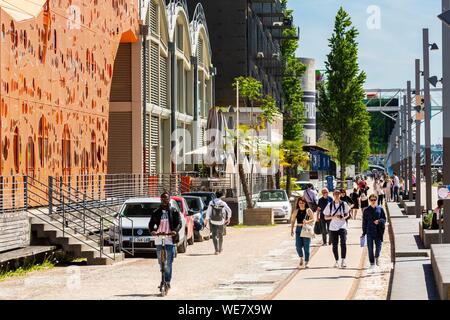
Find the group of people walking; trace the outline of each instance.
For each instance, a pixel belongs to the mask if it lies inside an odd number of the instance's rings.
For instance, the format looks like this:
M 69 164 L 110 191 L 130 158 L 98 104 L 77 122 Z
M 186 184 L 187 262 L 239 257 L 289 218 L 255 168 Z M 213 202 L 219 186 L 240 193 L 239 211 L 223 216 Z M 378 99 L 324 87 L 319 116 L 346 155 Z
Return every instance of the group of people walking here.
M 291 236 L 295 236 L 295 243 L 297 252 L 300 258 L 299 267 L 309 268 L 311 238 L 316 234 L 322 234 L 322 246 L 332 245 L 332 250 L 335 262 L 334 268 L 346 268 L 348 219 L 356 219 L 360 208 L 362 212 L 362 238 L 367 245 L 369 253 L 369 259 L 371 267 L 378 265 L 384 233 L 384 228 L 386 221 L 386 216 L 382 206 L 385 193 L 379 192 L 385 183 L 380 181 L 374 183 L 373 187 L 374 191 L 368 196 L 369 187 L 366 180 L 362 179 L 357 181 L 357 186 L 348 197 L 346 190 L 334 190 L 331 197 L 327 188 L 323 188 L 321 192 L 322 196 L 318 197 L 313 185 L 309 184 L 302 197 L 298 198 L 291 217 Z

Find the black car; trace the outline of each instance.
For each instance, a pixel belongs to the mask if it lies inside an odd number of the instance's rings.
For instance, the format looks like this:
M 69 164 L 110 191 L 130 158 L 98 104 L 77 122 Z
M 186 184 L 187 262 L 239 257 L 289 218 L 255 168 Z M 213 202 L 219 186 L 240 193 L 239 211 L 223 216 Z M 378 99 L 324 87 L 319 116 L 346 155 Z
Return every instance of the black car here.
M 197 191 L 193 192 L 190 192 L 182 193 L 182 196 L 195 196 L 200 197 L 205 204 L 205 211 L 208 207 L 210 202 L 215 199 L 217 198 L 215 192 L 207 191 Z M 224 235 L 226 235 L 226 226 L 224 226 Z
M 199 191 L 197 192 L 190 192 L 182 193 L 182 196 L 195 196 L 200 197 L 205 204 L 205 211 L 211 201 L 217 198 L 215 192 L 205 191 Z

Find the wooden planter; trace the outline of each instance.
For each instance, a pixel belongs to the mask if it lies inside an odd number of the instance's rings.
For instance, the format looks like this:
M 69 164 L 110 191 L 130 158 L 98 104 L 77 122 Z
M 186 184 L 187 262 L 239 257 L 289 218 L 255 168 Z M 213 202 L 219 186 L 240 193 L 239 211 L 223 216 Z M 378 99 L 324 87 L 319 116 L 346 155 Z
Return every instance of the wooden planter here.
M 273 209 L 269 208 L 254 208 L 252 209 L 245 209 L 244 212 L 244 225 L 254 226 L 257 225 L 269 225 L 274 224 L 274 218 Z

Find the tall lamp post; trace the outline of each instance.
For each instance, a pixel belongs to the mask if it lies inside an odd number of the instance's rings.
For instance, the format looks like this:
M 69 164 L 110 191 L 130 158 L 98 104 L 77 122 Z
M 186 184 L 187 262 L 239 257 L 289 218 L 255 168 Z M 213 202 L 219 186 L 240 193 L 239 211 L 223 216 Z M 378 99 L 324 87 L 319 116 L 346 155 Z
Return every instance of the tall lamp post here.
M 413 152 L 412 141 L 412 124 L 413 120 L 411 118 L 412 105 L 411 96 L 411 81 L 407 81 L 407 117 L 408 141 L 407 146 L 408 144 L 408 156 L 407 160 L 408 166 L 408 195 L 409 201 L 413 201 L 413 181 L 412 177 L 413 173 L 412 156 Z
M 423 48 L 424 70 L 423 74 L 424 78 L 424 91 L 425 113 L 425 170 L 426 192 L 426 210 L 432 209 L 432 186 L 431 163 L 431 107 L 430 84 L 428 80 L 430 77 L 429 52 L 431 46 L 431 50 L 436 50 L 439 48 L 435 43 L 431 44 L 429 42 L 429 32 L 428 28 L 423 28 Z
M 450 185 L 450 126 L 448 125 L 450 122 L 450 109 L 449 111 L 450 103 L 450 61 L 449 57 L 450 51 L 450 0 L 442 0 L 442 14 L 438 17 L 443 21 L 442 28 L 442 34 L 443 40 L 442 44 L 443 70 L 443 77 L 442 81 L 443 89 L 443 185 Z M 450 243 L 450 219 L 447 217 L 444 221 L 443 243 Z M 446 212 L 447 216 L 450 214 L 450 200 L 446 200 L 444 203 L 444 212 Z
M 416 167 L 416 197 L 415 204 L 416 214 L 416 218 L 420 217 L 422 212 L 421 211 L 421 154 L 420 156 L 421 148 L 421 123 L 423 115 L 422 108 L 422 102 L 420 86 L 420 59 L 415 59 L 415 84 L 416 106 Z

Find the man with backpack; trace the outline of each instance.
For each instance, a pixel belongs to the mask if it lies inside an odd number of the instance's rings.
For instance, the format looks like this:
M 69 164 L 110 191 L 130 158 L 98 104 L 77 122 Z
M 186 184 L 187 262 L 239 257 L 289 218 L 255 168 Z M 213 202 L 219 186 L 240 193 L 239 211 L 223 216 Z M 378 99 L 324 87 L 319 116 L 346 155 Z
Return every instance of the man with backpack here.
M 367 244 L 370 264 L 372 269 L 375 265 L 379 266 L 379 258 L 381 250 L 384 233 L 385 229 L 386 217 L 384 210 L 381 206 L 377 205 L 377 196 L 373 194 L 369 196 L 370 206 L 365 209 L 363 213 L 363 217 L 362 228 L 363 232 L 362 237 L 367 236 Z M 375 246 L 375 255 L 374 252 L 374 244 Z
M 340 199 L 341 194 L 339 190 L 335 190 L 333 193 L 334 200 L 330 204 L 325 207 L 324 213 L 325 219 L 331 221 L 329 227 L 330 237 L 332 244 L 333 248 L 333 252 L 335 259 L 335 268 L 339 268 L 339 254 L 338 249 L 339 241 L 340 239 L 342 261 L 341 262 L 341 267 L 346 268 L 347 266 L 345 261 L 347 248 L 346 249 L 347 227 L 347 223 L 346 219 L 349 217 L 349 213 L 350 209 L 348 204 Z
M 229 225 L 232 213 L 231 209 L 229 207 L 222 199 L 225 195 L 220 191 L 216 191 L 216 199 L 212 200 L 209 204 L 206 214 L 206 218 L 204 223 L 206 226 L 209 221 L 210 223 L 210 228 L 212 233 L 212 237 L 215 249 L 215 253 L 216 255 L 222 252 L 223 237 L 224 231 L 224 224 Z

